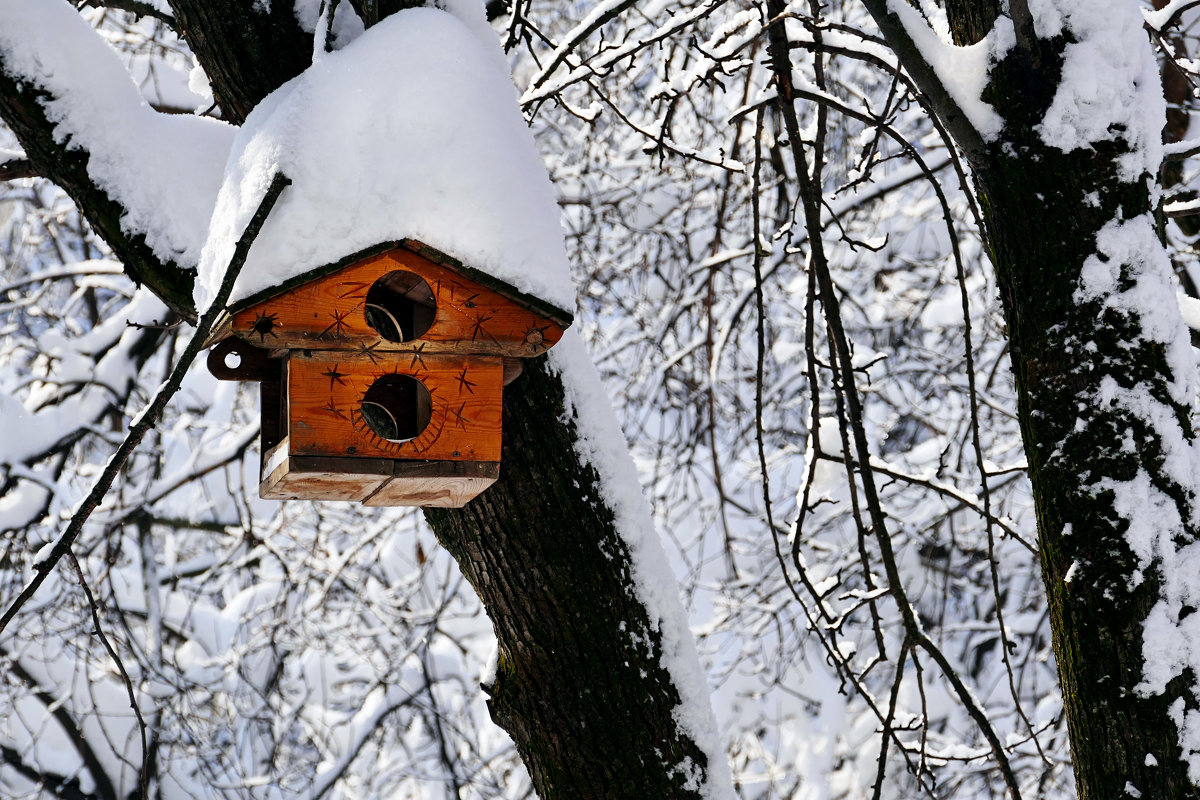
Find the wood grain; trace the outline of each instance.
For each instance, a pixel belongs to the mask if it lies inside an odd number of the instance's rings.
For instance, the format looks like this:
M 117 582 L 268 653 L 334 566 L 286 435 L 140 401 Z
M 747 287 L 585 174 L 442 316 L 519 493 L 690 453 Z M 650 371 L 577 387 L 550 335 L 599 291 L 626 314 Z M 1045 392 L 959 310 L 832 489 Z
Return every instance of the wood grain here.
M 363 501 L 390 480 L 392 463 L 384 459 L 308 459 L 303 462 L 289 453 L 289 441 L 285 438 L 277 447 L 264 454 L 260 496 L 265 499 L 285 500 L 294 499 L 332 501 Z
M 402 358 L 360 355 L 349 358 L 338 358 L 336 353 L 293 353 L 288 370 L 288 425 L 293 455 L 492 462 L 500 460 L 503 364 L 501 357 L 403 354 Z M 362 397 L 374 381 L 388 374 L 410 375 L 423 383 L 433 399 L 430 422 L 418 437 L 405 441 L 393 441 L 382 438 L 369 428 L 361 413 Z
M 493 484 L 499 474 L 499 463 L 489 462 L 394 461 L 388 459 L 299 456 L 289 452 L 289 444 L 286 440 L 266 456 L 260 494 L 266 499 L 286 500 L 291 499 L 361 502 L 369 506 L 400 506 L 460 508 Z
M 363 502 L 368 506 L 409 506 L 451 508 L 460 508 L 494 483 L 499 476 L 499 464 L 494 462 L 412 462 L 396 461 L 394 465 L 393 478 Z
M 562 328 L 554 322 L 493 291 L 415 253 L 399 248 L 366 259 L 233 314 L 231 332 L 258 347 L 322 350 L 352 350 L 366 346 L 382 351 L 503 355 L 529 358 L 543 353 L 561 338 Z M 419 338 L 406 342 L 387 342 L 368 323 L 363 309 L 367 293 L 376 281 L 395 270 L 406 270 L 422 277 L 432 290 L 437 309 L 433 326 Z

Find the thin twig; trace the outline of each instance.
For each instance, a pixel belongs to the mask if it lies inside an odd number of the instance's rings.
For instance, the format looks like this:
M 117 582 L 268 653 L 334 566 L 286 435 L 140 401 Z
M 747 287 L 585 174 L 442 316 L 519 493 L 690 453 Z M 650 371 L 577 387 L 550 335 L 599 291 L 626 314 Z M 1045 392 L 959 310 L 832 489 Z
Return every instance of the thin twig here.
M 814 240 L 810 239 L 810 264 L 816 276 L 824 314 L 836 358 L 857 460 L 861 466 L 859 473 L 873 533 L 877 542 L 891 592 L 898 606 L 906 631 L 915 646 L 928 652 L 950 683 L 960 702 L 990 745 L 1005 783 L 1013 800 L 1020 800 L 1020 790 L 1004 747 L 990 721 L 948 659 L 924 631 L 904 587 L 872 470 L 861 399 L 857 390 L 849 342 L 840 316 L 840 304 L 819 237 Z M 769 51 L 779 100 L 778 107 L 783 117 L 800 188 L 806 225 L 810 230 L 820 230 L 821 187 L 810 180 L 803 151 L 803 141 L 795 108 L 795 101 L 802 96 L 827 97 L 826 93 L 800 90 L 793 82 L 789 43 L 782 26 L 769 26 Z M 769 0 L 768 7 L 774 17 L 785 12 L 784 0 Z M 882 0 L 863 0 L 869 9 L 882 7 Z M 890 38 L 892 33 L 878 15 L 873 14 Z M 892 16 L 890 23 L 898 27 L 899 21 Z M 861 112 L 845 114 L 862 118 Z
M 134 418 L 128 434 L 72 517 L 66 529 L 45 559 L 34 565 L 35 576 L 0 618 L 0 634 L 33 596 L 60 560 L 67 555 L 89 517 L 104 498 L 118 474 L 146 434 L 157 422 L 170 399 L 179 389 L 189 367 L 201 350 L 212 326 L 222 312 L 253 242 L 282 191 L 291 181 L 281 173 L 277 173 L 237 244 L 216 297 L 201 317 L 191 339 L 170 375 L 144 410 Z
M 115 664 L 125 687 L 130 705 L 136 718 L 140 739 L 142 757 L 139 772 L 139 783 L 142 798 L 149 798 L 149 753 L 147 741 L 147 727 L 137 702 L 134 684 L 118 653 L 102 629 L 99 613 L 99 607 L 91 591 L 82 568 L 74 554 L 68 551 L 66 557 L 76 573 L 87 600 L 94 626 L 94 631 Z

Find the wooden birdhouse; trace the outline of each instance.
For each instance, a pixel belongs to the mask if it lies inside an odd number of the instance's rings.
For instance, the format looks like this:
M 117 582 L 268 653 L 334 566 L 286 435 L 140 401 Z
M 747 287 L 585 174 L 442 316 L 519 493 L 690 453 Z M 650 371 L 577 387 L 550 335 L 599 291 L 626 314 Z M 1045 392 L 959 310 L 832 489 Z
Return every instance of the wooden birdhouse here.
M 260 382 L 262 410 L 260 494 L 263 498 L 358 501 L 370 506 L 462 506 L 494 482 L 500 470 L 503 386 L 520 374 L 520 359 L 540 355 L 558 341 L 571 315 L 417 242 L 406 239 L 307 274 L 235 305 L 217 334 L 207 362 L 216 378 Z

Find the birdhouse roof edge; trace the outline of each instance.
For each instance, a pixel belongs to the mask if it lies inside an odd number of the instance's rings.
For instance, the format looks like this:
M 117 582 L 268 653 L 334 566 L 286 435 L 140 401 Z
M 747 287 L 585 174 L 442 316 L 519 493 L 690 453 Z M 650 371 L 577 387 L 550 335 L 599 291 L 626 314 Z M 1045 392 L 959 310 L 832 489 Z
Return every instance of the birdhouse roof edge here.
M 312 269 L 232 303 L 227 310 L 229 316 L 236 313 L 371 257 L 397 249 L 404 249 L 457 273 L 496 292 L 509 300 L 545 317 L 566 330 L 573 322 L 572 313 L 536 296 L 523 292 L 505 281 L 478 269 L 466 265 L 436 248 L 414 239 L 404 239 L 380 243 L 348 255 L 334 262 Z

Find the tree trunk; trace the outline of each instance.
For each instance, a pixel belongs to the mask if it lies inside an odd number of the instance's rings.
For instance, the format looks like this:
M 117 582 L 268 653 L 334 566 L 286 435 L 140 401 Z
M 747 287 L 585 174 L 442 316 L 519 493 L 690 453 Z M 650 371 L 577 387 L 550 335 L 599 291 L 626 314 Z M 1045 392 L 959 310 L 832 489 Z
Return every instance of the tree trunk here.
M 451 552 L 489 610 L 500 644 L 495 683 L 486 689 L 493 718 L 513 736 L 542 798 L 699 798 L 696 788 L 686 789 L 689 763 L 699 776 L 708 766 L 697 745 L 681 733 L 672 713 L 681 698 L 662 664 L 661 635 L 635 592 L 630 552 L 613 525 L 613 514 L 604 501 L 596 472 L 574 453 L 575 421 L 563 421 L 563 387 L 542 358 L 527 364 L 522 376 L 505 389 L 501 480 L 462 510 L 431 510 L 426 513 L 442 544 Z
M 1085 261 L 1097 258 L 1100 231 L 1115 221 L 1153 214 L 1150 174 L 1124 178 L 1117 162 L 1128 142 L 1123 138 L 1067 153 L 1044 143 L 1038 131 L 1060 82 L 1067 36 L 1036 40 L 1031 22 L 1017 18 L 1018 45 L 994 68 L 984 97 L 1006 121 L 999 139 L 968 153 L 1008 326 L 1021 425 L 1035 501 L 1041 558 L 1080 800 L 1141 797 L 1159 800 L 1200 797 L 1182 759 L 1177 726 L 1167 708 L 1179 700 L 1194 709 L 1191 672 L 1186 670 L 1157 695 L 1138 688 L 1144 679 L 1143 626 L 1161 594 L 1159 563 L 1148 567 L 1133 551 L 1126 536 L 1135 520 L 1118 503 L 1114 488 L 1143 476 L 1164 501 L 1160 508 L 1142 507 L 1140 515 L 1161 514 L 1153 524 L 1167 525 L 1172 512 L 1179 514 L 1178 545 L 1196 540 L 1194 491 L 1169 470 L 1172 430 L 1185 448 L 1194 438 L 1187 404 L 1171 389 L 1178 376 L 1164 344 L 1144 335 L 1145 316 L 1108 301 L 1137 282 L 1143 253 L 1109 259 L 1119 278 L 1109 294 L 1081 293 Z M 1001 11 L 993 0 L 951 0 L 946 9 L 958 45 L 981 40 Z M 1136 392 L 1168 410 L 1169 425 L 1156 424 L 1111 397 Z M 896 23 L 868 0 L 868 6 L 891 41 Z M 896 46 L 906 65 L 920 55 Z M 937 86 L 924 87 L 939 106 Z M 1163 121 L 1151 120 L 1155 136 Z
M 563 418 L 563 385 L 542 359 L 526 365 L 525 374 L 505 389 L 503 457 L 500 480 L 464 509 L 430 511 L 428 521 L 480 595 L 499 638 L 499 663 L 494 683 L 487 688 L 493 718 L 512 735 L 541 798 L 697 798 L 708 777 L 707 759 L 676 718 L 681 695 L 662 662 L 663 631 L 634 590 L 632 559 L 601 492 L 596 473 L 575 451 L 576 424 Z M 313 38 L 299 31 L 288 3 L 249 3 L 242 0 L 171 0 L 172 9 L 227 118 L 239 123 L 264 96 L 308 66 Z M 128 240 L 119 228 L 120 207 L 89 183 L 81 157 L 57 144 L 41 109 L 11 83 L 0 82 L 0 114 L 20 135 L 29 157 L 47 176 L 69 189 L 90 221 L 131 269 L 143 258 L 144 243 Z M 183 287 L 163 281 L 159 269 L 138 277 L 190 313 L 192 271 Z
M 1140 321 L 1106 308 L 1101 300 L 1079 303 L 1074 298 L 1084 260 L 1095 253 L 1097 233 L 1121 207 L 1128 217 L 1151 210 L 1146 187 L 1114 182 L 1112 158 L 1090 153 L 1065 154 L 1042 147 L 1021 159 L 998 156 L 992 164 L 974 169 L 1008 324 L 1021 425 L 1035 500 L 1043 575 L 1049 602 L 1053 638 L 1072 747 L 1080 800 L 1121 797 L 1128 783 L 1150 798 L 1199 797 L 1180 756 L 1178 734 L 1167 709 L 1176 698 L 1191 698 L 1182 678 L 1165 694 L 1146 696 L 1135 689 L 1143 678 L 1143 626 L 1161 591 L 1157 569 L 1143 571 L 1126 538 L 1130 523 L 1114 505 L 1115 494 L 1095 489 L 1100 484 L 1133 480 L 1142 470 L 1175 505 L 1182 519 L 1189 520 L 1195 498 L 1165 472 L 1162 456 L 1168 446 L 1154 426 L 1121 408 L 1102 404 L 1106 381 L 1146 390 L 1161 402 L 1172 405 L 1190 437 L 1188 410 L 1170 399 L 1171 375 L 1162 346 L 1139 339 Z M 1088 209 L 1083 198 L 1099 189 L 1100 206 Z M 1031 198 L 1040 197 L 1036 213 L 1030 214 Z

